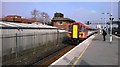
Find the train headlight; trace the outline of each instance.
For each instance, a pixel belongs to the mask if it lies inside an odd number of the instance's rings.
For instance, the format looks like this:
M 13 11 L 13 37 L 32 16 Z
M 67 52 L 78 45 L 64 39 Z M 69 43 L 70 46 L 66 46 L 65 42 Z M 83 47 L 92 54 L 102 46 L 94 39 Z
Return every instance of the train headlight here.
M 68 32 L 68 37 L 71 37 L 71 32 Z
M 79 38 L 85 38 L 85 36 L 84 32 L 80 32 L 79 34 Z

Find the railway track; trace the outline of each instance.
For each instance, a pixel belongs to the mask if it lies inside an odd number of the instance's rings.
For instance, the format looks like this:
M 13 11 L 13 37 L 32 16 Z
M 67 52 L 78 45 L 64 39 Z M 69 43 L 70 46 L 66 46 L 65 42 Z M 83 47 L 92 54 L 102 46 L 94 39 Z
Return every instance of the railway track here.
M 62 48 L 55 52 L 46 57 L 45 57 L 41 60 L 31 65 L 30 66 L 30 67 L 33 66 L 42 67 L 40 66 L 44 67 L 42 66 L 47 67 L 51 64 L 57 60 L 69 51 L 77 45 L 68 45 L 66 46 L 63 48 Z M 94 34 L 96 33 L 94 33 L 88 36 L 89 37 Z
M 30 66 L 30 67 L 35 66 L 41 67 L 42 66 L 46 67 L 53 63 L 54 62 L 62 56 L 76 46 L 74 45 L 69 45 L 67 46 L 62 49 L 61 49 L 58 51 L 50 55 L 43 59 L 38 62 L 37 62 Z

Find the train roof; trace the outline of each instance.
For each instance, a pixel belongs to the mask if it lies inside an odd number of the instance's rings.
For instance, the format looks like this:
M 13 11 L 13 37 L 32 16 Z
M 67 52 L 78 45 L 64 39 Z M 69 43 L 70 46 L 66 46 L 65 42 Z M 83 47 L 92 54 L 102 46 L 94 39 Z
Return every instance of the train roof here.
M 85 23 L 78 22 L 74 22 L 68 25 L 71 26 L 74 24 L 79 24 L 80 26 L 84 26 L 89 29 L 97 29 L 89 25 L 83 24 Z
M 71 26 L 74 24 L 79 24 L 80 26 L 84 26 L 86 25 L 80 22 L 74 22 L 68 25 Z

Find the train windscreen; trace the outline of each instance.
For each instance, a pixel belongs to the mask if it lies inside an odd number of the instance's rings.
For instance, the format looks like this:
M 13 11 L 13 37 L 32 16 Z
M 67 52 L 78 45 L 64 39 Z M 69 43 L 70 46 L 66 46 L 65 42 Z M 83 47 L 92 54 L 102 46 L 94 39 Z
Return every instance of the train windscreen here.
M 69 26 L 68 29 L 68 31 L 71 31 L 71 26 Z
M 82 25 L 80 28 L 80 32 L 84 32 L 85 30 L 85 29 Z

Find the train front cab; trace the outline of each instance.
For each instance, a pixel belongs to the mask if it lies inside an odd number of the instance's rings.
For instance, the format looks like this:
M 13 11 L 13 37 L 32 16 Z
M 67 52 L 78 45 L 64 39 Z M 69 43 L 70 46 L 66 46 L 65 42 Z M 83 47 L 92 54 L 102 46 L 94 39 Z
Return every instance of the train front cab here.
M 77 45 L 79 42 L 79 24 L 71 24 L 69 25 L 68 36 L 68 44 L 69 44 L 72 45 L 70 44 Z
M 69 25 L 68 36 L 68 40 L 70 44 L 71 42 L 75 44 L 76 43 L 77 44 L 84 40 L 85 39 L 87 34 L 87 30 L 84 24 L 80 23 L 78 24 L 79 23 L 74 23 Z
M 79 43 L 85 39 L 86 39 L 87 31 L 86 27 L 84 25 L 80 24 L 73 24 L 72 27 L 71 35 L 72 41 L 74 44 L 78 44 Z

